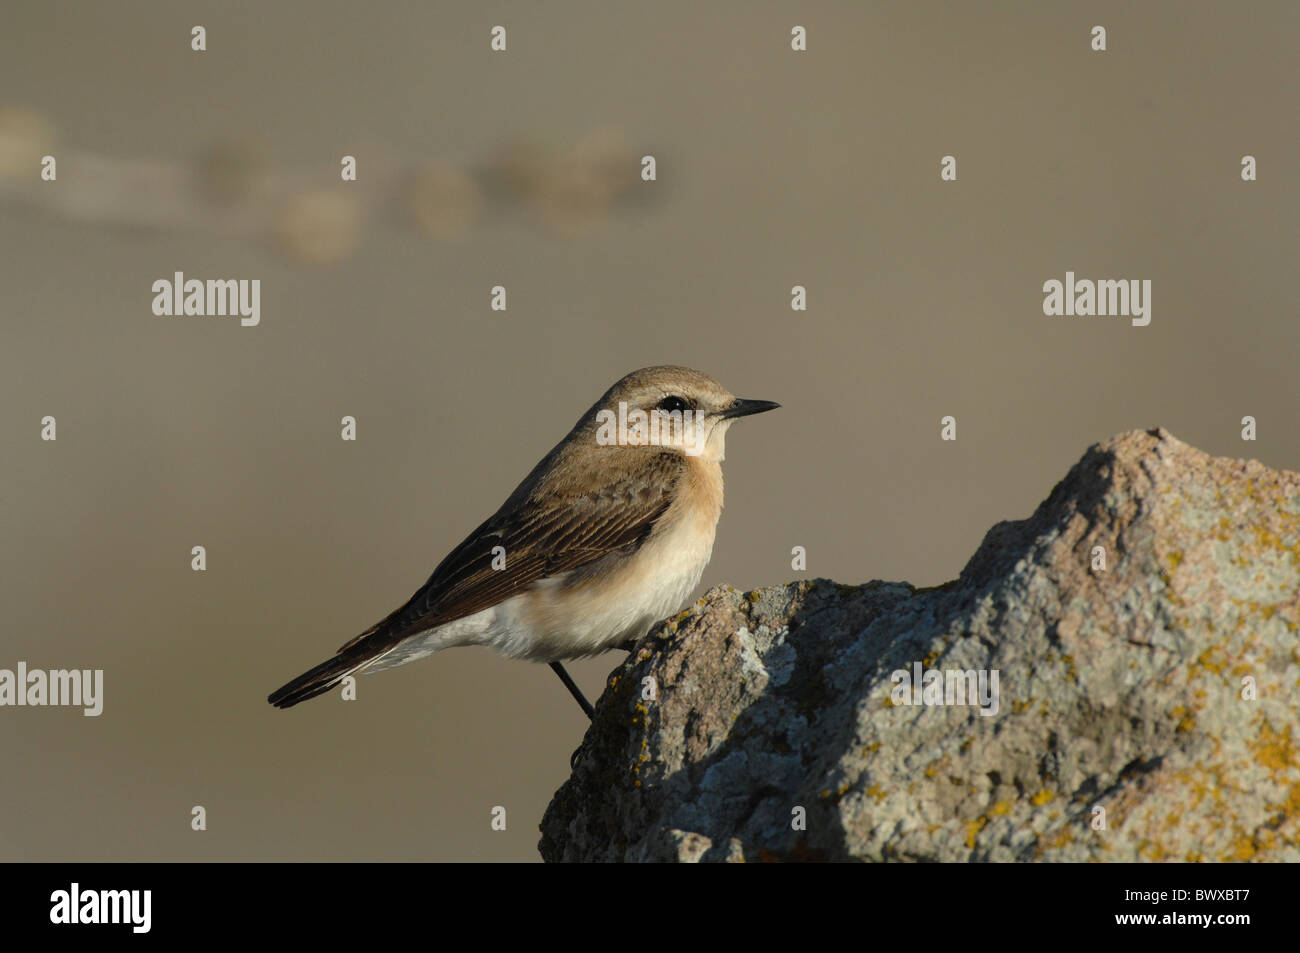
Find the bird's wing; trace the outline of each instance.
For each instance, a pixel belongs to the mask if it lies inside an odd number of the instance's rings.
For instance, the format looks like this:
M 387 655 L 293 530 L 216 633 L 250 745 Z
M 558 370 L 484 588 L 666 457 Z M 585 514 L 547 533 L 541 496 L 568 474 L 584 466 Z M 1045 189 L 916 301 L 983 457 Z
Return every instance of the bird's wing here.
M 594 490 L 529 497 L 522 505 L 488 519 L 441 562 L 429 579 L 405 605 L 340 648 L 341 653 L 376 635 L 397 640 L 472 614 L 522 592 L 534 582 L 587 565 L 611 553 L 639 546 L 672 500 L 673 489 L 683 467 L 682 459 L 673 453 L 661 453 L 642 461 L 634 470 Z M 493 569 L 495 548 L 504 548 L 505 567 Z
M 271 703 L 285 708 L 332 688 L 342 677 L 392 649 L 406 638 L 472 614 L 526 590 L 537 581 L 586 566 L 614 552 L 629 552 L 640 545 L 671 503 L 685 464 L 680 455 L 667 451 L 650 454 L 636 453 L 610 454 L 603 462 L 606 474 L 613 466 L 616 475 L 592 490 L 589 481 L 575 480 L 547 492 L 534 491 L 517 504 L 512 501 L 477 528 L 439 564 L 427 582 L 401 607 L 340 647 L 336 656 L 289 683 L 270 696 Z M 497 547 L 504 547 L 505 568 L 492 568 Z

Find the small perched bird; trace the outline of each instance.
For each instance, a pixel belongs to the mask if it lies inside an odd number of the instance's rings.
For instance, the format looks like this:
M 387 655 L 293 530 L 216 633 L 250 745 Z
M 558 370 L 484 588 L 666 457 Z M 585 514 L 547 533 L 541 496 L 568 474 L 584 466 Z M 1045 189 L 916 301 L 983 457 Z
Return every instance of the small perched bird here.
M 589 717 L 593 710 L 559 662 L 633 644 L 659 620 L 678 610 L 695 588 L 710 557 L 723 501 L 722 463 L 727 431 L 736 418 L 775 409 L 775 402 L 736 398 L 706 374 L 680 366 L 655 366 L 634 371 L 615 383 L 579 420 L 567 436 L 542 459 L 502 505 L 442 561 L 425 584 L 401 607 L 342 646 L 335 655 L 270 694 L 268 702 L 283 709 L 331 690 L 350 674 L 382 671 L 454 646 L 487 645 L 508 657 L 550 663 Z

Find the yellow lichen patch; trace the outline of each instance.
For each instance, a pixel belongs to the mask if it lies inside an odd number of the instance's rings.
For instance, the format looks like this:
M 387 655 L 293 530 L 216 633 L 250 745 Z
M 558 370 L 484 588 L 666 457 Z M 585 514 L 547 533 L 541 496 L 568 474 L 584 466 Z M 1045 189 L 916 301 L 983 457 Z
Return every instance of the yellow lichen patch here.
M 1042 789 L 1031 798 L 1031 803 L 1037 806 L 1043 806 L 1056 798 L 1055 793 L 1048 789 Z
M 1293 766 L 1296 750 L 1292 737 L 1292 725 L 1286 724 L 1284 732 L 1275 731 L 1265 719 L 1258 735 L 1250 744 L 1255 754 L 1256 761 L 1271 772 L 1275 773 Z
M 1077 671 L 1074 664 L 1073 656 L 1069 654 L 1063 654 L 1060 659 L 1067 665 L 1067 674 L 1070 680 L 1077 683 L 1078 679 Z
M 1140 856 L 1154 862 L 1160 862 L 1169 859 L 1171 856 L 1163 845 L 1144 839 L 1138 845 L 1137 852 Z
M 1234 841 L 1232 848 L 1225 860 L 1249 861 L 1255 855 L 1256 851 L 1255 845 L 1251 838 L 1243 834 Z
M 1273 550 L 1281 550 L 1289 555 L 1292 562 L 1300 563 L 1300 545 L 1286 541 L 1276 533 L 1264 527 L 1252 526 L 1259 547 Z
M 878 803 L 883 801 L 887 796 L 885 791 L 880 788 L 878 784 L 874 783 L 865 789 L 865 793 L 869 796 L 873 797 Z
M 973 820 L 966 823 L 966 835 L 965 842 L 967 847 L 973 849 L 976 844 L 976 840 L 979 834 L 988 822 L 988 818 L 983 815 Z
M 1067 826 L 1063 826 L 1057 830 L 1056 834 L 1040 842 L 1042 848 L 1063 848 L 1075 842 L 1075 835 L 1073 830 Z
M 1032 699 L 1023 700 L 1019 699 L 1014 699 L 1012 705 L 1012 710 L 1013 714 L 1018 714 L 1029 708 L 1032 703 Z
M 833 798 L 837 801 L 851 788 L 853 782 L 846 780 L 834 791 L 828 788 L 822 789 L 819 793 L 820 799 L 827 800 Z
M 1226 809 L 1222 791 L 1231 788 L 1231 784 L 1222 777 L 1221 768 L 1214 766 L 1207 767 L 1199 762 L 1195 766 L 1195 774 L 1190 770 L 1179 771 L 1174 777 L 1188 789 L 1193 800 L 1191 807 L 1195 811 L 1208 797 L 1212 803 L 1212 809 L 1219 814 Z
M 997 816 L 1004 816 L 1009 814 L 1012 808 L 1012 802 L 1005 800 L 994 803 L 990 810 L 990 814 Z
M 1267 806 L 1269 810 L 1281 812 L 1288 821 L 1300 817 L 1300 783 L 1294 783 L 1288 789 L 1287 796 L 1285 800 L 1279 804 L 1271 804 Z M 1288 843 L 1294 842 L 1288 839 Z
M 1215 645 L 1208 648 L 1198 656 L 1192 665 L 1193 673 L 1200 668 L 1215 674 L 1219 674 L 1227 667 L 1228 663 L 1221 646 Z
M 1171 718 L 1177 721 L 1175 730 L 1180 733 L 1186 733 L 1191 731 L 1195 726 L 1195 717 L 1186 706 L 1179 705 L 1175 707 L 1170 713 Z

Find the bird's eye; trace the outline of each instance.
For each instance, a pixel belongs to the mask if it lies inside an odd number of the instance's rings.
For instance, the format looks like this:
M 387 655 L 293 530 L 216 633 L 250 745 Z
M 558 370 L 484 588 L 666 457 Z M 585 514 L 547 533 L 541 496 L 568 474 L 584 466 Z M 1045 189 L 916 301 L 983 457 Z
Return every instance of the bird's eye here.
M 688 406 L 685 400 L 678 396 L 669 396 L 662 399 L 657 406 L 659 410 L 670 413 L 673 412 L 686 410 Z

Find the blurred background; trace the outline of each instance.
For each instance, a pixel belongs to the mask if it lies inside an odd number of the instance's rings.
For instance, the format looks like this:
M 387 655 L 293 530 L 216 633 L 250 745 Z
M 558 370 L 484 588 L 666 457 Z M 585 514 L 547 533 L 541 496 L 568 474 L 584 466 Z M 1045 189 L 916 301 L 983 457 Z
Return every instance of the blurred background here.
M 0 441 L 3 445 L 0 667 L 103 668 L 105 710 L 0 708 L 0 860 L 536 860 L 537 825 L 585 729 L 581 713 L 548 669 L 464 648 L 359 681 L 356 703 L 331 695 L 281 713 L 264 697 L 403 602 L 618 376 L 643 365 L 680 362 L 710 372 L 735 393 L 784 404 L 731 430 L 727 506 L 705 583 L 751 588 L 807 576 L 936 584 L 956 576 L 992 523 L 1027 516 L 1093 441 L 1158 424 L 1206 451 L 1299 470 L 1296 253 L 1300 8 L 1295 3 L 654 3 L 8 3 L 0 32 Z M 1153 320 L 1044 317 L 1042 283 L 1070 269 L 1080 277 L 1151 279 Z M 153 315 L 153 281 L 185 277 L 261 279 L 261 322 Z M 593 699 L 619 653 L 570 667 Z M 358 182 L 339 181 L 341 156 L 357 156 Z M 957 417 L 958 441 L 939 441 L 940 418 Z M 640 156 L 656 156 L 658 180 L 640 181 Z M 942 156 L 956 156 L 958 181 L 939 181 Z M 57 157 L 57 181 L 39 181 L 43 154 Z M 789 49 L 794 24 L 808 29 L 808 52 Z M 496 24 L 507 27 L 507 53 L 488 50 Z M 489 309 L 492 286 L 507 287 L 508 311 Z M 808 311 L 790 310 L 793 285 L 808 288 Z M 1258 441 L 1241 441 L 1242 416 L 1258 418 Z M 807 547 L 807 574 L 790 569 L 794 545 Z M 1259 181 L 1242 182 L 1240 161 L 1255 155 Z M 1107 27 L 1107 52 L 1089 49 L 1095 24 Z M 207 52 L 190 50 L 193 25 L 207 28 Z M 39 439 L 43 416 L 57 418 L 57 442 Z M 207 547 L 207 571 L 191 571 L 192 546 Z M 356 417 L 358 440 L 340 440 L 342 416 Z M 207 809 L 207 831 L 190 830 L 192 806 Z M 507 830 L 489 827 L 496 805 L 507 807 Z

